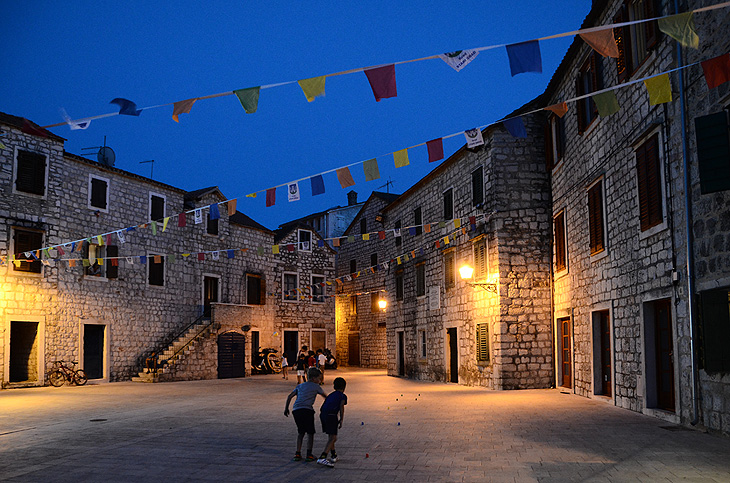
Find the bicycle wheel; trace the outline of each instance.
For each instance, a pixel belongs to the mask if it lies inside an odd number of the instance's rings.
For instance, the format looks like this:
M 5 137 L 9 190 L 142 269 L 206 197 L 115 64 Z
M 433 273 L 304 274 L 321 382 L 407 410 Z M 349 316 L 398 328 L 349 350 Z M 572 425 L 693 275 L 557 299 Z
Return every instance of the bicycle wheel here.
M 74 383 L 80 386 L 86 384 L 88 380 L 87 376 L 83 370 L 76 370 L 74 374 Z
M 276 354 L 272 352 L 267 355 L 267 360 L 269 368 L 275 373 L 280 373 L 282 369 L 280 357 Z
M 48 377 L 50 384 L 56 387 L 60 387 L 64 384 L 66 379 L 64 373 L 60 370 L 55 370 L 50 373 Z

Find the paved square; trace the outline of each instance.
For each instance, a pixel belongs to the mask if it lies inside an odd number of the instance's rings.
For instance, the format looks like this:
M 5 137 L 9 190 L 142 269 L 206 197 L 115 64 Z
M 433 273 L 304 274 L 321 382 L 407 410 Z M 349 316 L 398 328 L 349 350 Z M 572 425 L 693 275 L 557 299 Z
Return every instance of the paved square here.
M 275 375 L 235 379 L 157 384 L 123 383 L 78 387 L 20 389 L 0 392 L 0 481 L 38 482 L 55 481 L 314 481 L 328 479 L 343 481 L 665 481 L 730 482 L 730 443 L 728 439 L 681 428 L 607 404 L 550 390 L 493 391 L 477 388 L 387 377 L 382 370 L 341 370 L 327 372 L 325 388 L 329 393 L 334 376 L 346 377 L 349 402 L 337 447 L 340 460 L 332 470 L 313 463 L 292 462 L 296 436 L 294 420 L 283 416 L 284 403 L 297 378 L 286 381 Z M 315 456 L 322 451 L 327 438 L 319 432 L 315 438 Z

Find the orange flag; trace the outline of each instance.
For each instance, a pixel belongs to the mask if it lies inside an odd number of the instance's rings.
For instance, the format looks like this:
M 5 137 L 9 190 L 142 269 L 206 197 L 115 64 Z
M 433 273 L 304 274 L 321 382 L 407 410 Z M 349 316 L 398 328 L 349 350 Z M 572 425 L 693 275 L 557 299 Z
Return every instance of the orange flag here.
M 336 170 L 337 177 L 340 184 L 343 189 L 356 184 L 352 176 L 348 167 L 344 167 Z
M 191 109 L 197 98 L 192 98 L 194 99 L 189 99 L 181 101 L 175 102 L 173 105 L 173 113 L 172 117 L 175 122 L 179 122 L 179 117 L 178 119 L 179 114 L 185 113 L 189 113 Z
M 579 33 L 580 37 L 597 52 L 604 57 L 608 57 L 619 58 L 619 52 L 614 36 L 613 29 L 607 29 L 591 32 L 583 32 Z
M 559 117 L 562 118 L 568 111 L 568 107 L 566 102 L 556 104 L 546 107 L 545 110 L 548 110 L 554 113 Z
M 228 200 L 227 205 L 228 211 L 228 215 L 231 216 L 235 214 L 237 205 L 237 199 L 230 199 L 232 200 Z

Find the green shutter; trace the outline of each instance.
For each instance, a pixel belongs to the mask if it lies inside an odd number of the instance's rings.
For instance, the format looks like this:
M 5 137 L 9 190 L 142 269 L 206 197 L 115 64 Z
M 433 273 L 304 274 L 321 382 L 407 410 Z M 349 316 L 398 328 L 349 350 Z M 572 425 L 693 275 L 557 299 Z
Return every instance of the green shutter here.
M 730 139 L 728 135 L 728 124 L 726 112 L 722 111 L 717 113 L 695 118 L 695 132 L 697 144 L 697 153 L 699 169 L 701 193 L 706 194 L 730 189 Z

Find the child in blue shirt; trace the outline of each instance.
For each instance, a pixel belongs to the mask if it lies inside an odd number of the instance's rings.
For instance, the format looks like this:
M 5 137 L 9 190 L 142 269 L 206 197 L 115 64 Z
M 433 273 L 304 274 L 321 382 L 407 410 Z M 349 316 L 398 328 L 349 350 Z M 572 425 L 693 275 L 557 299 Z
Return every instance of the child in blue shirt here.
M 289 395 L 286 401 L 284 415 L 288 417 L 289 413 L 289 406 L 291 399 L 297 397 L 292 409 L 292 413 L 298 429 L 297 448 L 293 461 L 302 461 L 301 450 L 304 435 L 308 434 L 308 441 L 306 461 L 308 462 L 316 460 L 312 453 L 313 445 L 313 441 L 315 430 L 313 405 L 317 395 L 327 397 L 319 383 L 321 375 L 320 371 L 315 368 L 310 368 L 308 372 L 308 381 L 298 384 Z
M 335 390 L 327 396 L 320 410 L 320 419 L 322 424 L 323 432 L 329 435 L 327 444 L 317 463 L 329 467 L 333 467 L 337 459 L 335 448 L 335 443 L 337 439 L 338 429 L 341 428 L 344 418 L 344 407 L 347 403 L 347 397 L 344 393 L 346 382 L 344 378 L 338 377 L 334 380 L 333 385 Z M 331 459 L 327 459 L 328 452 L 331 452 Z

